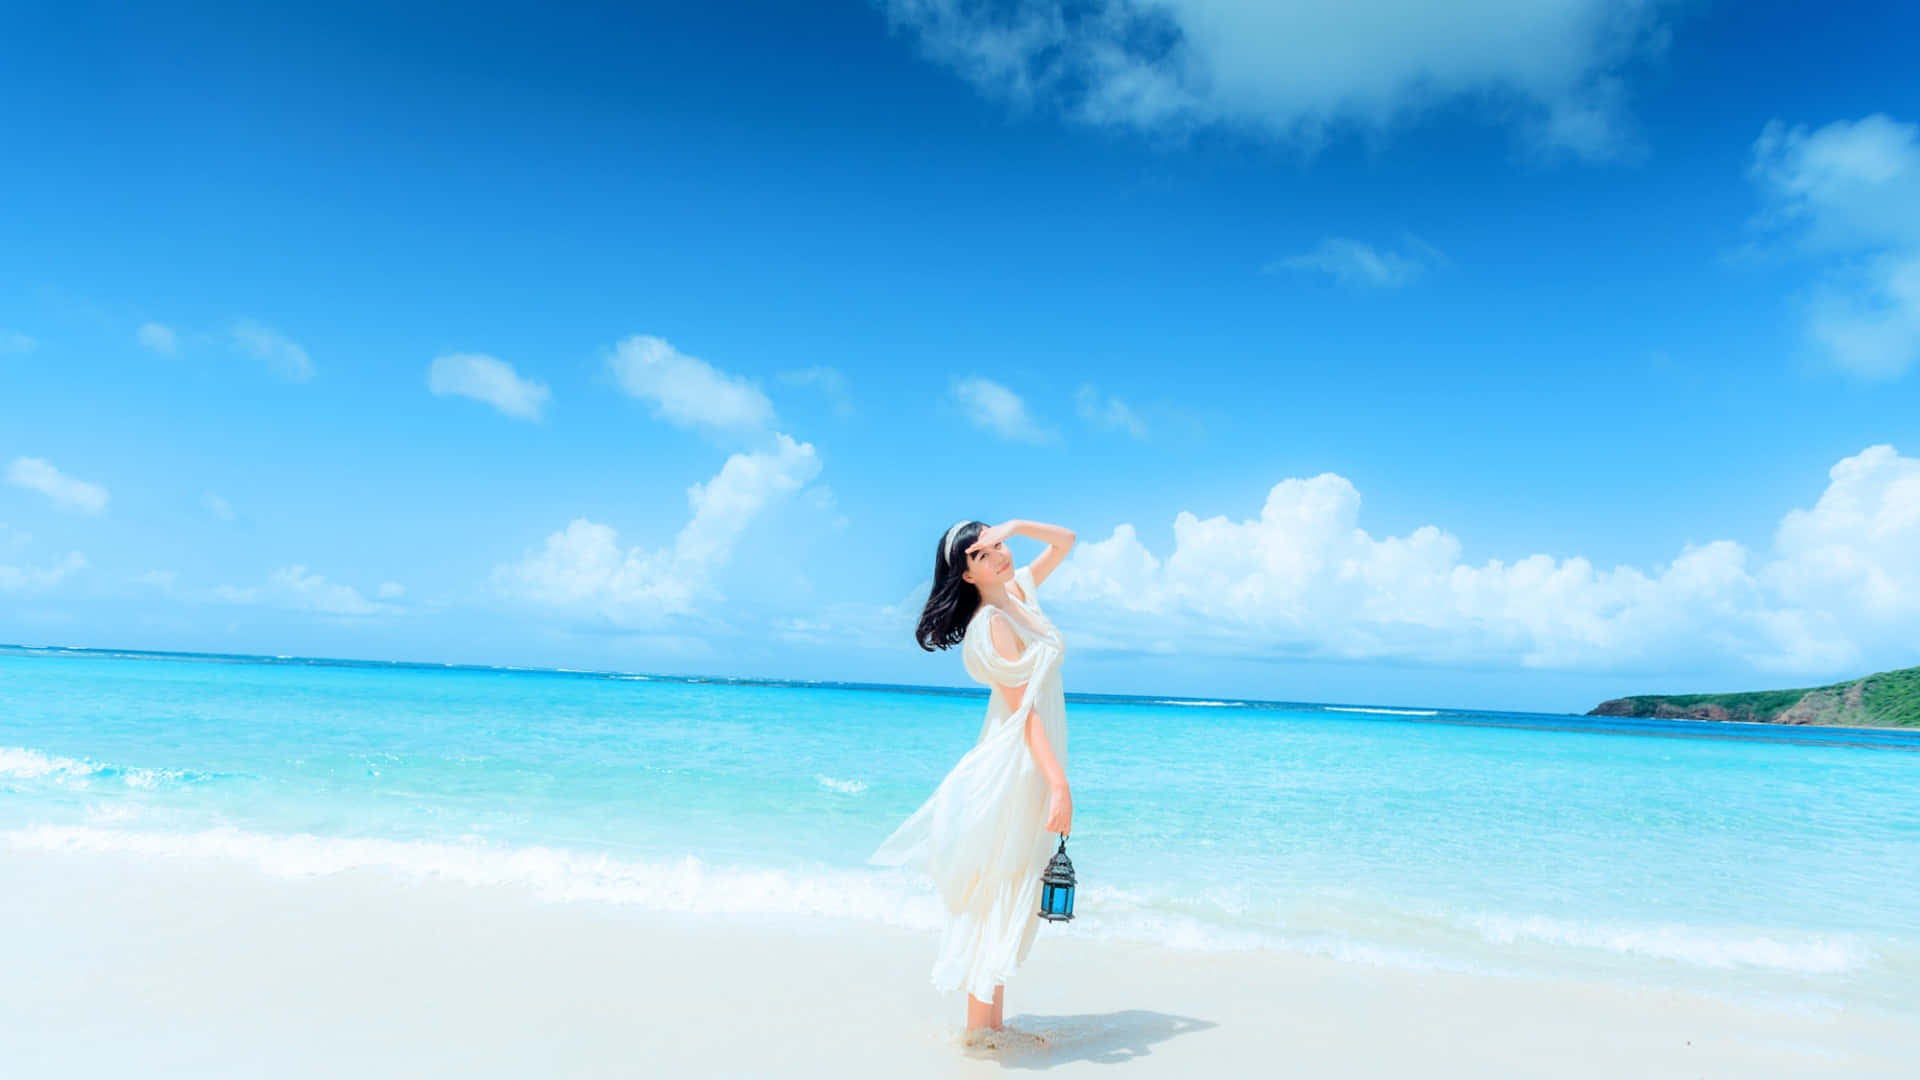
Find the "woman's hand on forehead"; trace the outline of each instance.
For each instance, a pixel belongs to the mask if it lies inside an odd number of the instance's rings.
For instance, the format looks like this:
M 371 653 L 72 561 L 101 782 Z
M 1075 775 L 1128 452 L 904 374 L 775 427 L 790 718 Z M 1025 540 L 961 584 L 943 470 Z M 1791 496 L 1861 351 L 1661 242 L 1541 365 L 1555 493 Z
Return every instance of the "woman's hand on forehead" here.
M 1010 522 L 991 526 L 982 531 L 967 549 L 967 554 L 970 559 L 977 549 L 996 547 L 1003 544 L 1005 537 L 1011 534 Z

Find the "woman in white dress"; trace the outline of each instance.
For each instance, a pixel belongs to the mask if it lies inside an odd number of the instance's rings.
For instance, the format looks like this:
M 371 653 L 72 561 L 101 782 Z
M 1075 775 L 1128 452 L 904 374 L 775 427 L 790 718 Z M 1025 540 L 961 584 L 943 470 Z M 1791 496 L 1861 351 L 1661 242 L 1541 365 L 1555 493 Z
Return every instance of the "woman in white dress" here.
M 960 759 L 929 798 L 868 859 L 873 864 L 915 867 L 933 878 L 948 914 L 931 977 L 937 990 L 968 990 L 966 1036 L 1004 1031 L 1004 982 L 1027 957 L 1039 925 L 1040 876 L 1056 848 L 1054 834 L 1069 834 L 1073 805 L 1066 776 L 1067 732 L 1059 667 L 1064 655 L 1064 640 L 1042 611 L 1036 590 L 1074 545 L 1076 535 L 1068 529 L 1018 519 L 989 527 L 978 521 L 959 521 L 941 537 L 930 594 L 915 637 L 928 652 L 959 644 L 967 673 L 991 688 L 985 720 L 975 745 Z M 1029 565 L 1016 569 L 1004 541 L 1011 534 L 1045 541 L 1047 549 Z

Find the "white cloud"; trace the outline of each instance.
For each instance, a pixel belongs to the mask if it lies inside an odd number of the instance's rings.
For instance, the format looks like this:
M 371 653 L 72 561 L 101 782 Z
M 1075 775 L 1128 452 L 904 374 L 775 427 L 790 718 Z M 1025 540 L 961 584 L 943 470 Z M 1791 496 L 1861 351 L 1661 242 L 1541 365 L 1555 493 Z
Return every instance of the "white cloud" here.
M 314 375 L 314 369 L 309 356 L 304 348 L 270 328 L 251 321 L 243 321 L 231 326 L 230 336 L 236 346 L 253 356 L 268 363 L 277 373 L 292 381 L 307 381 Z
M 669 548 L 654 551 L 621 546 L 615 529 L 580 517 L 548 537 L 543 547 L 493 571 L 494 585 L 507 595 L 545 607 L 600 616 L 622 625 L 655 625 L 666 617 L 694 613 L 696 601 L 707 592 L 712 572 L 726 561 L 735 542 L 768 503 L 798 490 L 818 475 L 821 465 L 813 446 L 777 432 L 772 449 L 732 454 L 715 477 L 687 489 L 692 514 Z
M 730 553 L 732 544 L 770 500 L 797 490 L 818 475 L 821 465 L 812 445 L 798 443 L 784 434 L 778 434 L 774 451 L 732 454 L 718 474 L 706 482 L 689 487 L 688 498 L 694 514 L 676 538 L 675 555 L 682 564 L 706 569 L 722 564 Z
M 110 495 L 104 487 L 66 475 L 44 459 L 19 456 L 10 463 L 6 481 L 15 486 L 40 492 L 50 498 L 60 507 L 96 515 L 106 510 Z
M 175 331 L 166 325 L 153 322 L 148 322 L 141 325 L 136 332 L 136 339 L 139 345 L 152 351 L 166 355 L 173 355 L 177 350 L 177 337 Z
M 1087 422 L 1101 428 L 1123 430 L 1137 439 L 1145 439 L 1147 435 L 1147 425 L 1122 399 L 1109 395 L 1103 397 L 1091 384 L 1084 384 L 1076 390 L 1075 398 L 1078 415 Z
M 1057 107 L 1081 122 L 1162 131 L 1213 125 L 1258 130 L 1313 146 L 1341 127 L 1381 133 L 1424 112 L 1464 103 L 1486 108 L 1490 116 L 1516 119 L 1533 145 L 1598 159 L 1633 152 L 1637 146 L 1625 116 L 1623 67 L 1662 48 L 1666 36 L 1656 17 L 1663 4 L 1646 0 L 1480 0 L 1442 5 L 1411 0 L 1357 0 L 1336 4 L 1273 3 L 1269 0 L 1010 0 L 882 0 L 891 24 L 910 32 L 932 58 L 957 70 L 985 92 L 1020 104 Z
M 1833 365 L 1870 379 L 1895 377 L 1920 361 L 1920 127 L 1878 113 L 1856 121 L 1838 121 L 1813 130 L 1770 122 L 1756 142 L 1750 172 L 1768 202 L 1756 225 L 1790 238 L 1803 253 L 1815 259 L 1819 279 L 1804 303 L 1805 332 L 1817 351 Z
M 372 616 L 398 613 L 402 610 L 394 605 L 369 600 L 352 586 L 328 581 L 324 576 L 312 573 L 303 565 L 296 564 L 276 571 L 265 585 L 247 587 L 219 586 L 212 590 L 212 598 L 222 602 L 236 604 L 259 604 L 291 610 L 338 616 Z
M 1514 561 L 1465 562 L 1459 539 L 1430 524 L 1402 536 L 1375 538 L 1359 526 L 1360 495 L 1348 480 L 1333 473 L 1275 484 L 1255 518 L 1175 516 L 1173 550 L 1162 559 L 1147 549 L 1131 525 L 1119 525 L 1107 539 L 1082 543 L 1048 583 L 1053 601 L 1115 646 L 1144 651 L 1186 649 L 1225 655 L 1393 660 L 1434 663 L 1503 661 L 1554 669 L 1642 667 L 1717 659 L 1775 672 L 1834 673 L 1867 661 L 1909 658 L 1920 623 L 1920 462 L 1879 445 L 1838 463 L 1816 505 L 1786 514 L 1765 560 L 1729 539 L 1689 545 L 1663 567 L 1601 569 L 1582 557 L 1538 554 Z
M 491 405 L 506 416 L 539 421 L 543 407 L 551 396 L 548 387 L 539 382 L 521 377 L 510 364 L 488 355 L 456 353 L 438 356 L 431 363 L 428 378 L 429 389 L 437 396 L 464 396 Z
M 683 428 L 704 427 L 728 432 L 747 433 L 763 430 L 774 422 L 774 409 L 765 394 L 752 382 L 722 372 L 702 360 L 680 353 L 663 339 L 639 334 L 620 342 L 608 362 L 623 392 L 651 404 L 655 415 Z
M 622 548 L 615 528 L 580 517 L 547 538 L 543 547 L 513 564 L 496 567 L 493 584 L 510 596 L 546 607 L 592 611 L 622 623 L 655 621 L 648 617 L 690 612 L 695 583 L 672 573 L 672 551 L 650 552 L 638 547 Z
M 37 347 L 37 341 L 28 335 L 15 331 L 0 330 L 0 355 L 29 353 Z
M 1284 270 L 1303 270 L 1324 272 L 1345 285 L 1371 287 L 1398 287 L 1413 281 L 1431 267 L 1445 262 L 1444 255 L 1415 237 L 1408 236 L 1401 251 L 1381 249 L 1356 240 L 1329 236 L 1311 251 L 1279 259 L 1268 265 L 1269 272 Z
M 1754 144 L 1750 173 L 1771 199 L 1768 223 L 1803 225 L 1808 246 L 1830 250 L 1886 244 L 1920 247 L 1920 128 L 1875 113 L 1857 121 L 1835 121 L 1815 130 L 1770 121 Z
M 830 366 L 817 365 L 809 368 L 778 372 L 777 378 L 786 385 L 801 386 L 816 386 L 826 395 L 836 416 L 848 417 L 854 412 L 847 381 L 840 371 Z
M 47 567 L 37 568 L 16 565 L 0 564 L 0 592 L 18 592 L 43 591 L 54 587 L 68 576 L 88 567 L 88 561 L 79 552 L 71 552 L 65 558 Z
M 53 587 L 66 577 L 89 566 L 84 556 L 77 552 L 72 552 L 55 564 L 42 568 L 0 563 L 0 592 L 42 591 Z M 0 556 L 12 557 L 25 551 L 31 542 L 31 535 L 0 522 Z
M 778 616 L 770 621 L 769 626 L 781 639 L 798 643 L 870 649 L 895 650 L 900 642 L 910 639 L 926 603 L 931 587 L 931 579 L 924 579 L 895 603 L 876 605 L 867 602 L 827 599 L 805 617 Z M 1084 634 L 1076 634 L 1076 640 L 1084 640 Z
M 202 505 L 212 516 L 221 521 L 231 521 L 235 516 L 232 507 L 226 499 L 214 493 L 209 492 L 202 495 Z
M 1805 310 L 1807 335 L 1835 365 L 1867 378 L 1891 378 L 1902 374 L 1920 360 L 1920 249 L 1912 253 L 1879 256 L 1838 271 L 1812 293 Z
M 1848 626 L 1867 624 L 1894 630 L 1920 617 L 1920 459 L 1902 457 L 1892 446 L 1878 445 L 1837 463 L 1829 472 L 1830 484 L 1812 508 L 1791 510 L 1782 520 L 1775 537 L 1776 560 L 1764 570 L 1768 587 L 1796 606 L 1829 612 Z
M 1013 441 L 1044 443 L 1052 441 L 1057 437 L 1056 433 L 1038 423 L 1030 414 L 1022 398 L 1004 385 L 979 376 L 954 378 L 950 387 L 950 396 L 974 425 Z

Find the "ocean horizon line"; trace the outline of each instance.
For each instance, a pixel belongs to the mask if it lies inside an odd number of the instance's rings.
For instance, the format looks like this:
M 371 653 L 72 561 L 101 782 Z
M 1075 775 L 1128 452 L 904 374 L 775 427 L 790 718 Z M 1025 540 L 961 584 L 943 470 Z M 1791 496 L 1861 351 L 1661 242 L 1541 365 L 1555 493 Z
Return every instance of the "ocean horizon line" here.
M 974 687 L 681 673 L 412 660 L 207 652 L 45 644 L 0 643 L 0 652 L 85 655 L 101 658 L 124 658 L 352 668 L 356 667 L 519 674 L 700 683 L 883 691 L 985 697 L 989 691 Z M 1217 696 L 1197 697 L 1166 693 L 1124 694 L 1068 691 L 1067 697 L 1092 703 L 1185 704 L 1279 708 L 1294 707 L 1362 710 L 1425 716 L 1440 712 L 1529 716 L 1579 716 L 1571 713 L 1352 702 L 1321 702 Z
M 1755 739 L 1795 743 L 1883 747 L 1920 751 L 1920 732 L 1897 728 L 1806 726 L 1701 719 L 1604 717 L 1572 713 L 1345 702 L 1325 702 L 1156 694 L 1066 693 L 1067 701 L 1078 704 L 1233 708 L 1266 711 L 1298 710 L 1333 714 L 1357 721 L 1411 722 L 1701 738 Z M 985 698 L 989 691 L 973 687 L 692 674 L 446 662 L 118 648 L 45 644 L 0 643 L 0 654 L 327 668 L 452 672 L 586 679 L 856 691 Z

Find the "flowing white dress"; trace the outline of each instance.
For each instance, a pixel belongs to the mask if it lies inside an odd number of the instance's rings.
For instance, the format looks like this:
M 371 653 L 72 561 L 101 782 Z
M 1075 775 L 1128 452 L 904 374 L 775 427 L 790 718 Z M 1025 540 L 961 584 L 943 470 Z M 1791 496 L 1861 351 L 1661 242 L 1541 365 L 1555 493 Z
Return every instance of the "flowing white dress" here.
M 1039 926 L 1040 877 L 1057 846 L 1057 835 L 1045 830 L 1051 792 L 1024 736 L 1029 710 L 1037 712 L 1060 769 L 1067 768 L 1067 732 L 1060 669 L 1065 643 L 1040 608 L 1030 567 L 1014 572 L 1025 602 L 1009 591 L 1010 611 L 982 602 L 966 628 L 961 645 L 964 667 L 977 682 L 1026 688 L 1016 712 L 997 688 L 991 693 L 979 738 L 920 807 L 879 846 L 869 863 L 923 869 L 935 882 L 948 914 L 931 977 L 936 990 L 964 989 L 986 1002 L 1027 957 Z M 1019 659 L 1004 659 L 991 642 L 991 620 L 1004 619 L 1023 646 Z

